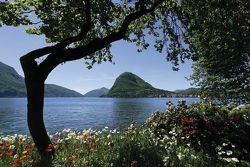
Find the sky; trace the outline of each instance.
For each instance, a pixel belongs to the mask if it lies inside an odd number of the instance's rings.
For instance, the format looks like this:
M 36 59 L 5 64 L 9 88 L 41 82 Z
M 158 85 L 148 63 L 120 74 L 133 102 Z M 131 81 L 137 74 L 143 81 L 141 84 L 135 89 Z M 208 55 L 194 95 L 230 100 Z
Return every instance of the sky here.
M 137 75 L 153 86 L 157 88 L 173 91 L 179 89 L 185 89 L 191 87 L 190 82 L 185 77 L 191 76 L 192 70 L 192 62 L 188 61 L 180 65 L 180 70 L 177 72 L 172 70 L 172 63 L 166 61 L 166 53 L 160 54 L 152 47 L 142 53 L 138 53 L 135 45 L 131 43 L 127 43 L 126 41 L 119 41 L 114 43 L 111 50 L 114 57 L 113 58 L 115 64 L 108 62 L 104 62 L 101 64 L 96 64 L 92 69 L 88 70 L 83 59 L 66 63 L 55 68 L 47 79 L 45 83 L 55 84 L 77 91 L 83 94 L 91 90 L 103 87 L 111 88 L 116 78 L 123 72 L 131 72 Z M 5 26 L 0 28 L 0 61 L 15 68 L 18 73 L 23 76 L 22 69 L 18 59 L 23 55 L 31 51 L 48 45 L 43 36 L 29 35 L 25 33 L 24 27 L 7 27 Z

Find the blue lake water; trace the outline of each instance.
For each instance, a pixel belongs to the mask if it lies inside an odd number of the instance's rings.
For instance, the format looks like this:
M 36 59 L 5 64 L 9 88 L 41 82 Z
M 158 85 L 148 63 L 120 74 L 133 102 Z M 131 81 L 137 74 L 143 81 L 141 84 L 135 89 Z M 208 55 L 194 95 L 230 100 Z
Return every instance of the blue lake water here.
M 189 105 L 200 100 L 197 98 L 92 98 L 82 97 L 80 98 L 45 98 L 45 104 L 44 119 L 47 130 L 50 133 L 54 133 L 62 130 L 66 128 L 75 129 L 79 130 L 89 128 L 102 128 L 106 126 L 112 127 L 121 126 L 127 127 L 132 121 L 136 121 L 139 124 L 143 123 L 153 112 L 157 111 L 166 112 L 166 101 L 172 101 L 175 105 L 180 100 L 185 100 Z M 7 134 L 25 134 L 29 133 L 28 131 L 26 115 L 26 107 L 27 103 L 26 98 L 0 98 L 0 133 Z

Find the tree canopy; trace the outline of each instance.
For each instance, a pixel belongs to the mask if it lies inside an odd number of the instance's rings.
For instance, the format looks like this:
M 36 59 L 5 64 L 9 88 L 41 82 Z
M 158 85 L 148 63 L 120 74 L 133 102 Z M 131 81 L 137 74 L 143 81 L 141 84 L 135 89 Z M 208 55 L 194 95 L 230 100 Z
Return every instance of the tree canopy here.
M 194 72 L 190 78 L 198 86 L 202 88 L 203 96 L 214 99 L 223 100 L 249 101 L 250 93 L 250 66 L 249 62 L 250 58 L 249 56 L 250 50 L 250 25 L 249 27 L 250 19 L 250 2 L 246 0 L 212 0 L 214 1 L 207 0 L 202 1 L 182 1 L 182 8 L 186 14 L 188 23 L 187 30 L 191 37 L 187 39 L 187 43 L 190 43 L 190 48 L 194 60 L 197 60 L 194 65 Z
M 78 59 L 84 57 L 87 61 L 90 68 L 94 63 L 104 61 L 112 61 L 112 56 L 110 51 L 111 43 L 120 39 L 124 39 L 129 42 L 134 42 L 138 47 L 138 51 L 142 51 L 143 49 L 147 49 L 150 44 L 154 45 L 159 52 L 166 51 L 168 60 L 172 61 L 176 65 L 178 65 L 178 59 L 182 60 L 187 57 L 188 48 L 183 45 L 182 32 L 184 29 L 178 18 L 180 15 L 179 4 L 174 0 L 164 1 L 166 0 L 156 0 L 152 1 L 146 0 L 128 0 L 118 1 L 106 0 L 96 1 L 62 0 L 16 0 L 1 2 L 0 25 L 27 25 L 26 32 L 32 34 L 45 35 L 47 42 L 59 45 L 66 52 L 70 53 L 65 55 L 61 54 L 60 59 L 61 62 Z M 90 50 L 90 44 L 104 42 L 97 50 L 84 53 L 86 49 Z M 154 44 L 146 39 L 146 34 L 155 37 L 155 42 Z
M 138 47 L 138 52 L 146 49 L 152 44 L 158 52 L 165 52 L 168 61 L 171 61 L 174 65 L 173 69 L 178 70 L 178 66 L 179 62 L 183 62 L 185 58 L 192 58 L 195 62 L 193 75 L 190 77 L 197 86 L 201 87 L 203 92 L 207 96 L 221 98 L 241 98 L 246 99 L 249 95 L 249 31 L 249 6 L 249 1 L 245 0 L 207 0 L 201 1 L 191 0 L 124 0 L 120 1 L 116 0 L 103 0 L 99 1 L 79 0 L 16 0 L 10 1 L 0 1 L 0 25 L 10 25 L 14 26 L 25 25 L 27 34 L 45 35 L 47 43 L 52 43 L 51 47 L 43 48 L 44 53 L 32 58 L 38 58 L 48 54 L 47 59 L 50 59 L 50 54 L 55 52 L 56 48 L 60 48 L 60 53 L 53 57 L 59 64 L 63 62 L 84 58 L 89 69 L 96 63 L 100 63 L 103 61 L 112 61 L 112 55 L 110 51 L 112 42 L 123 39 L 129 42 L 134 42 Z M 154 42 L 148 41 L 146 35 L 154 37 Z

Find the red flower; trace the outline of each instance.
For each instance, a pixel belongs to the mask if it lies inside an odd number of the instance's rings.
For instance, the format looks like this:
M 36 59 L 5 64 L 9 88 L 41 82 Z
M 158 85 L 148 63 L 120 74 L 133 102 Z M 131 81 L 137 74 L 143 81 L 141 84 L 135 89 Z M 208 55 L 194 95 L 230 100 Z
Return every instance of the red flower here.
M 26 146 L 25 150 L 28 152 L 35 148 L 35 146 L 33 145 L 29 145 L 31 146 Z
M 84 141 L 88 140 L 89 137 L 86 133 L 83 137 L 83 140 L 86 140 Z
M 124 131 L 128 131 L 128 128 L 124 128 Z
M 18 166 L 20 162 L 20 160 L 21 159 L 18 158 L 14 159 L 13 166 L 14 167 L 18 167 Z
M 192 118 L 184 117 L 185 118 L 181 118 L 181 124 L 188 124 L 193 122 L 193 119 Z
M 130 167 L 137 167 L 137 161 L 132 161 Z
M 3 150 L 7 149 L 10 145 L 11 144 L 6 144 L 2 146 L 1 147 L 2 151 Z
M 12 151 L 8 151 L 6 154 L 6 155 L 11 156 L 12 156 L 14 152 Z
M 2 155 L 4 154 L 0 153 L 0 159 L 4 156 Z
M 49 144 L 47 148 L 46 147 L 45 152 L 52 152 L 53 151 L 53 147 L 52 144 Z

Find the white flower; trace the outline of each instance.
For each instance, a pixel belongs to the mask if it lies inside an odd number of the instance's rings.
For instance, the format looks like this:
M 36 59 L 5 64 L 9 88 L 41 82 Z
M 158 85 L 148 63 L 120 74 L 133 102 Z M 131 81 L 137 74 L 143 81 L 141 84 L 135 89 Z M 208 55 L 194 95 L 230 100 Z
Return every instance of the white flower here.
M 230 150 L 225 153 L 228 155 L 228 156 L 233 154 L 234 153 Z
M 216 148 L 220 151 L 222 148 L 223 147 L 219 146 Z
M 195 159 L 197 159 L 197 156 L 196 156 L 192 154 L 191 153 L 191 157 Z
M 234 157 L 233 159 L 232 157 L 232 161 L 236 162 L 240 162 L 239 161 L 238 159 Z
M 228 162 L 231 162 L 231 159 L 229 158 L 224 158 L 222 159 Z
M 117 130 L 115 128 L 112 132 L 111 130 L 111 133 L 117 133 Z
M 234 157 L 235 158 L 223 158 L 224 160 L 228 162 L 233 162 L 231 161 L 235 162 L 239 162 L 239 160 L 238 159 Z
M 227 146 L 228 144 L 227 143 L 223 143 L 222 146 Z
M 179 152 L 177 156 L 180 161 L 182 158 L 182 154 L 180 153 Z
M 71 132 L 66 136 L 71 139 L 76 138 L 76 133 L 75 132 Z
M 14 149 L 16 147 L 14 145 L 10 145 L 9 147 L 10 149 Z

